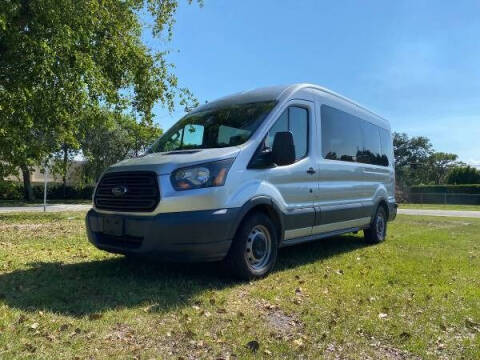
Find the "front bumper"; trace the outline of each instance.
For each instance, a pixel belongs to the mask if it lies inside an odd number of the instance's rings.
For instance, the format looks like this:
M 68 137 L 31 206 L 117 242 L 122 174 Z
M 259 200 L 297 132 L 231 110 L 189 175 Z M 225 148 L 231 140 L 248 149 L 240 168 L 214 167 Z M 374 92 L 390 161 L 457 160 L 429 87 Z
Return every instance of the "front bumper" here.
M 141 254 L 158 256 L 166 260 L 177 261 L 215 261 L 222 260 L 227 254 L 233 238 L 237 219 L 240 209 L 227 209 L 223 211 L 210 210 L 204 211 L 194 211 L 171 213 L 164 213 L 151 216 L 117 215 L 104 214 L 92 209 L 86 215 L 86 225 L 88 237 L 91 243 L 99 249 L 114 253 L 131 254 Z M 107 224 L 110 220 L 116 222 L 119 230 L 113 236 L 111 229 L 107 230 Z

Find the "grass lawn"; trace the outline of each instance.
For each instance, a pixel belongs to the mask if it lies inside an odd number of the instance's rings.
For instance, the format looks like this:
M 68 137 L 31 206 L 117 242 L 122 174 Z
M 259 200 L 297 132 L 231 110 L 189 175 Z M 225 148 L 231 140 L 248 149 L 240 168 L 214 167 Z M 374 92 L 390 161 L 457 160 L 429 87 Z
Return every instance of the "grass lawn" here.
M 96 358 L 163 358 L 186 359 L 271 358 L 384 359 L 453 358 L 480 359 L 480 220 L 401 216 L 390 226 L 388 240 L 379 246 L 365 246 L 360 236 L 348 235 L 280 250 L 277 270 L 265 279 L 250 284 L 231 280 L 217 264 L 182 265 L 128 260 L 96 250 L 88 243 L 84 233 L 84 213 L 16 214 L 0 215 L 0 358 Z
M 425 209 L 432 210 L 430 209 L 441 210 L 451 210 L 474 211 L 480 211 L 480 205 L 464 205 L 442 204 L 401 204 L 400 203 L 399 208 L 406 209 Z

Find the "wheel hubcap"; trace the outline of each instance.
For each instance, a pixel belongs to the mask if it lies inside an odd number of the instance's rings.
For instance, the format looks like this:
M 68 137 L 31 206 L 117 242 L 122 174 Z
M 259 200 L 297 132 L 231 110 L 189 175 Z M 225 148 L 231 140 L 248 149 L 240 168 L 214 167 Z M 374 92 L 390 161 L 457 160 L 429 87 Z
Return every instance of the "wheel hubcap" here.
M 383 240 L 385 236 L 385 220 L 384 218 L 380 213 L 377 217 L 376 226 L 376 230 L 378 239 Z
M 260 270 L 264 268 L 268 263 L 270 259 L 271 251 L 271 238 L 270 234 L 268 230 L 264 225 L 258 225 L 253 228 L 248 237 L 245 252 L 245 257 L 250 267 L 255 270 Z

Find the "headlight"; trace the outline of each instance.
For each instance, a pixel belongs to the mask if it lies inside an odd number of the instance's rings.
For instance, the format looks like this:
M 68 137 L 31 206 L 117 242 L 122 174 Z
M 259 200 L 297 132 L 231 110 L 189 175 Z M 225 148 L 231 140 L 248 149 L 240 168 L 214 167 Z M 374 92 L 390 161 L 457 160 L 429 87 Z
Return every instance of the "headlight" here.
M 210 187 L 223 186 L 225 182 L 228 172 L 234 160 L 233 158 L 224 160 L 201 164 L 195 166 L 177 169 L 172 173 L 171 180 L 173 187 L 178 191 L 201 188 Z

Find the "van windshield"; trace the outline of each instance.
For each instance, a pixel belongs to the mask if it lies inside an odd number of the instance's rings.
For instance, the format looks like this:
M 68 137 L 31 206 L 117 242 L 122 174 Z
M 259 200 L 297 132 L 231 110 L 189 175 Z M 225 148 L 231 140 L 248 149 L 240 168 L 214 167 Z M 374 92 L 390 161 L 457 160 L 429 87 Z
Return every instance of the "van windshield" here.
M 195 112 L 187 115 L 179 121 L 159 139 L 154 143 L 148 152 L 150 153 L 194 149 L 219 148 L 240 145 L 247 141 L 260 125 L 276 104 L 276 101 L 268 101 L 244 104 L 236 104 Z

